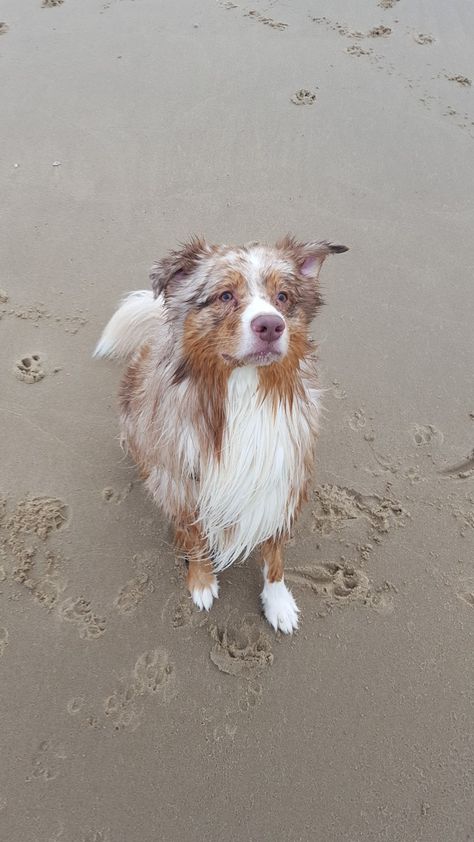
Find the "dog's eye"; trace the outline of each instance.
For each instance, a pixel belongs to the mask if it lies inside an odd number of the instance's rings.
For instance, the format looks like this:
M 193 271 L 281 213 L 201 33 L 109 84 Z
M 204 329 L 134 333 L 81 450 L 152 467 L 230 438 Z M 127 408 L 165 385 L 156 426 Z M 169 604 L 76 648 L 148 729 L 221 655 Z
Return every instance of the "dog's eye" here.
M 286 302 L 288 299 L 288 295 L 284 292 L 279 292 L 277 295 L 277 300 L 282 303 Z
M 228 302 L 232 300 L 233 296 L 232 292 L 228 291 L 224 291 L 220 296 L 220 300 L 224 302 Z

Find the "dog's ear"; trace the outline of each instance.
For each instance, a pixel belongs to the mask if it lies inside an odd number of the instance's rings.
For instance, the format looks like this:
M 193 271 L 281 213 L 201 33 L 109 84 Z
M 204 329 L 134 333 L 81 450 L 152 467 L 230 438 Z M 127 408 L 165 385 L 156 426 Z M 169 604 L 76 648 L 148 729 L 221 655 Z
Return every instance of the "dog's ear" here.
M 157 261 L 153 266 L 150 273 L 150 278 L 155 298 L 165 291 L 171 282 L 178 282 L 184 279 L 194 271 L 200 260 L 212 253 L 212 247 L 207 244 L 203 238 L 193 237 L 190 241 L 182 245 L 180 249 L 173 251 L 165 257 Z
M 277 243 L 277 247 L 283 251 L 295 261 L 298 271 L 303 277 L 312 278 L 317 280 L 322 265 L 325 259 L 328 255 L 346 252 L 348 247 L 325 241 L 301 243 L 297 241 L 292 236 L 287 236 Z

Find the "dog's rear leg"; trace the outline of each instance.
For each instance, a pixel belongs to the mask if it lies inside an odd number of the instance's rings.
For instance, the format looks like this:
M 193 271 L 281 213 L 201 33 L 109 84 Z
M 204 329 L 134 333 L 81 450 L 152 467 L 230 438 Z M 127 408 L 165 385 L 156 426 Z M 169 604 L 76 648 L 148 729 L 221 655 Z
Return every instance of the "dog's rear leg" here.
M 208 611 L 211 607 L 214 599 L 218 597 L 218 583 L 217 578 L 213 572 L 213 567 L 208 557 L 206 544 L 197 525 L 179 525 L 176 530 L 175 541 L 178 549 L 188 558 L 188 568 L 186 583 L 195 604 L 199 609 Z
M 261 560 L 263 567 L 264 585 L 261 595 L 261 599 L 264 613 L 267 620 L 274 629 L 290 634 L 298 627 L 298 608 L 291 592 L 287 587 L 284 581 L 283 543 L 282 539 L 271 539 L 261 544 Z

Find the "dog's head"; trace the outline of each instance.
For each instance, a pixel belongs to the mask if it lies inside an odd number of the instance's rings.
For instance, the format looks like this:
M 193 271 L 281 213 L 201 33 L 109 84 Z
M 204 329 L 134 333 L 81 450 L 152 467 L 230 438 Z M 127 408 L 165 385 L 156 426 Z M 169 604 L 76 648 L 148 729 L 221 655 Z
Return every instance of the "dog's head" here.
M 281 362 L 306 339 L 308 326 L 322 302 L 319 289 L 319 274 L 322 263 L 328 255 L 347 251 L 347 247 L 326 242 L 299 243 L 289 236 L 271 247 L 254 243 L 242 247 L 212 246 L 200 239 L 194 239 L 155 264 L 150 275 L 155 296 L 163 295 L 168 313 L 185 358 L 204 366 L 219 363 L 231 367 L 246 365 L 264 366 Z

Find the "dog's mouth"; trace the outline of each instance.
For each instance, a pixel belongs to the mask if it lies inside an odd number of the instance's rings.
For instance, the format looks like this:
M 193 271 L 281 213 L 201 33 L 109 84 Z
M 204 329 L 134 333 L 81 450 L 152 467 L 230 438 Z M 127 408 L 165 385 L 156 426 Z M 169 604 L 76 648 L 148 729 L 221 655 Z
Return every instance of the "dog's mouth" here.
M 283 356 L 281 352 L 271 349 L 263 350 L 249 354 L 241 358 L 236 358 L 224 353 L 222 354 L 222 358 L 228 363 L 235 366 L 243 366 L 247 365 L 264 366 L 280 361 Z

